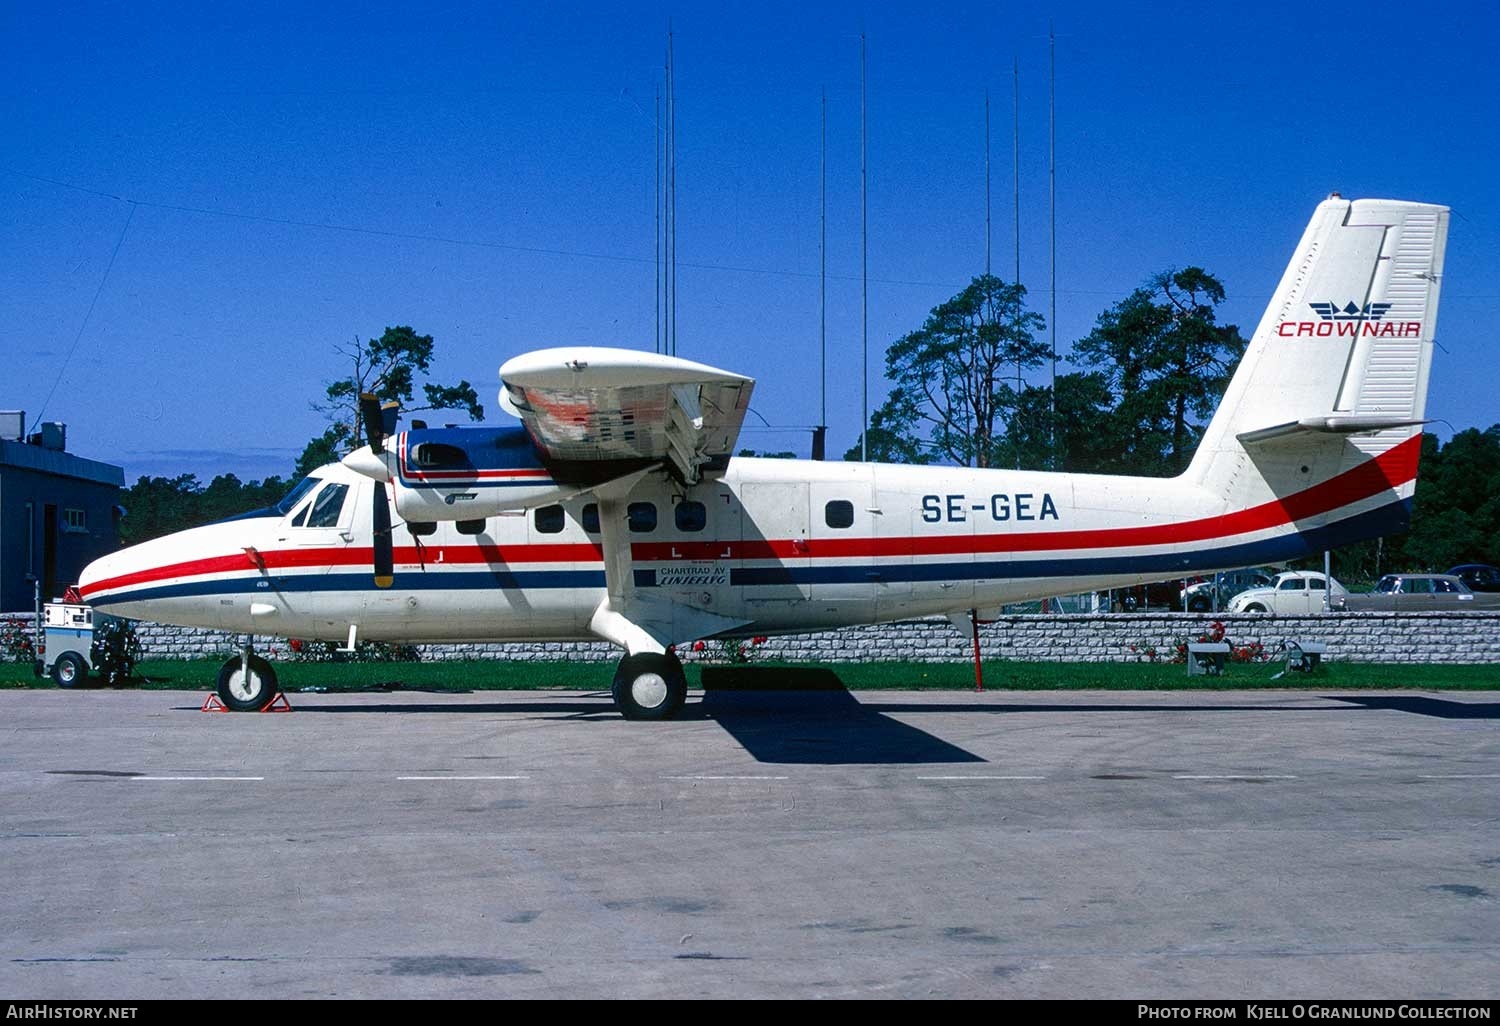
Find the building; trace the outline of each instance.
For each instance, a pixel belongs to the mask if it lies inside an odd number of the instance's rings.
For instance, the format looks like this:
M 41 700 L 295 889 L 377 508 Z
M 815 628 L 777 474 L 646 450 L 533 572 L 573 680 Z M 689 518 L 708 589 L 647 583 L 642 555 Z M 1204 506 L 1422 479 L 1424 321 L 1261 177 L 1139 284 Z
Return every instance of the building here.
M 60 423 L 46 423 L 28 439 L 24 435 L 25 415 L 17 412 L 0 412 L 0 611 L 21 611 L 33 608 L 35 581 L 41 581 L 44 602 L 61 596 L 90 561 L 117 548 L 121 490 L 124 484 L 123 468 L 66 453 L 66 427 Z

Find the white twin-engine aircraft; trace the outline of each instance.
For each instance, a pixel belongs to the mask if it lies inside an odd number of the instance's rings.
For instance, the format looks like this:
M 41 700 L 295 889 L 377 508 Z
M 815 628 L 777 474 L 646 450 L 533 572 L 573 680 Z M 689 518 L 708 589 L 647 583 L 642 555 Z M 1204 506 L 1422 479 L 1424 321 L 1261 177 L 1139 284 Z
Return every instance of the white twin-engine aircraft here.
M 802 632 L 933 614 L 977 617 L 1006 603 L 1292 558 L 1407 528 L 1414 488 L 1448 223 L 1444 206 L 1334 197 L 1319 205 L 1187 471 L 1173 479 L 732 457 L 754 380 L 685 360 L 628 350 L 565 347 L 520 355 L 501 366 L 501 403 L 520 425 L 394 431 L 394 411 L 365 396 L 362 412 L 368 445 L 303 480 L 277 507 L 137 545 L 93 562 L 80 581 L 85 599 L 109 614 L 254 634 L 319 639 L 425 642 L 606 639 L 624 650 L 613 682 L 614 703 L 627 718 L 668 719 L 683 706 L 687 684 L 672 645 L 697 639 Z M 247 646 L 220 671 L 219 694 L 235 710 L 263 709 L 279 691 L 274 671 Z

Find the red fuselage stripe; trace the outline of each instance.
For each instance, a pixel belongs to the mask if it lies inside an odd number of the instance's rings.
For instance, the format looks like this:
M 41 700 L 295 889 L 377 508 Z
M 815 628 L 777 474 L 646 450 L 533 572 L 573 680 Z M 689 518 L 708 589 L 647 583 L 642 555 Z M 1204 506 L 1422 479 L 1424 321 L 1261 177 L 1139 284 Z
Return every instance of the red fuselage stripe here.
M 1133 547 L 1205 541 L 1279 527 L 1349 505 L 1410 482 L 1416 475 L 1421 438 L 1416 436 L 1362 465 L 1292 496 L 1226 514 L 1177 523 L 1139 527 L 1040 532 L 795 540 L 725 540 L 702 542 L 633 542 L 632 559 L 639 562 L 881 557 L 1055 551 Z M 83 589 L 85 597 L 114 589 L 163 580 L 242 571 L 369 565 L 371 547 L 343 546 L 259 551 L 257 560 L 243 552 L 156 567 L 97 582 Z M 433 566 L 600 562 L 603 551 L 598 543 L 502 544 L 399 546 L 392 551 L 395 563 Z

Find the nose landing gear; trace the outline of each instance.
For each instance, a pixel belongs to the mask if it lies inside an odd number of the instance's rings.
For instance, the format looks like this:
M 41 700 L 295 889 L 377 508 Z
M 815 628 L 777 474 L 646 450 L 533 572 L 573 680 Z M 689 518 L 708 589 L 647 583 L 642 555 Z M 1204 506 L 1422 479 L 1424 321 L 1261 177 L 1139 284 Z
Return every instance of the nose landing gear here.
M 220 699 L 230 710 L 254 712 L 265 708 L 274 701 L 279 692 L 279 684 L 275 672 L 265 659 L 253 653 L 251 646 L 247 643 L 242 648 L 241 653 L 228 659 L 220 669 L 217 680 L 217 693 Z

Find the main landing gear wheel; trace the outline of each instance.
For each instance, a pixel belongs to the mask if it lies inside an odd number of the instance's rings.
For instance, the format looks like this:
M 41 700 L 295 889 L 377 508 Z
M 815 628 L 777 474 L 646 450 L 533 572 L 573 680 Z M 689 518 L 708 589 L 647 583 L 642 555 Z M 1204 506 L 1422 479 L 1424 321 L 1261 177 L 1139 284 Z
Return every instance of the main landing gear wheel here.
M 220 700 L 232 711 L 258 711 L 268 706 L 278 693 L 279 687 L 275 672 L 267 661 L 259 656 L 252 654 L 249 659 L 249 675 L 241 670 L 242 658 L 239 654 L 232 657 L 224 663 L 218 674 L 217 691 Z
M 674 654 L 640 653 L 621 658 L 613 683 L 613 698 L 618 709 L 627 720 L 664 720 L 673 718 L 685 704 L 687 685 L 682 665 Z

